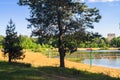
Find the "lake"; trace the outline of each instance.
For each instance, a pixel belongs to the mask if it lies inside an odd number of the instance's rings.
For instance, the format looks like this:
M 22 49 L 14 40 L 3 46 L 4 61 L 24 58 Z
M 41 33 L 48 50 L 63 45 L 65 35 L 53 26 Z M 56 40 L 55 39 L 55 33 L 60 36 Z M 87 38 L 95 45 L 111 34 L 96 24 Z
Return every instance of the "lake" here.
M 92 65 L 103 66 L 111 68 L 116 68 L 120 69 L 120 50 L 96 50 L 91 52 L 91 51 L 84 50 L 80 50 L 70 55 L 65 56 L 68 58 L 72 58 L 70 59 L 75 58 L 77 59 L 77 62 L 81 62 L 86 64 L 90 64 L 90 58 L 92 62 Z M 93 56 L 90 56 L 90 52 L 91 54 Z

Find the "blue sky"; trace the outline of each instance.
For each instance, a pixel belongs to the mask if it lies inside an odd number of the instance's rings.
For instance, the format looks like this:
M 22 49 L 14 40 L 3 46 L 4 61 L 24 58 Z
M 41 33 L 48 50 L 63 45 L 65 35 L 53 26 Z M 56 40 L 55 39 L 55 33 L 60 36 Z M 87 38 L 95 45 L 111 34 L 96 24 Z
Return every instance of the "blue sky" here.
M 16 26 L 16 31 L 20 34 L 26 35 L 30 35 L 31 31 L 30 33 L 30 30 L 27 29 L 27 25 L 28 23 L 26 19 L 28 16 L 29 18 L 29 11 L 27 7 L 25 7 L 17 5 L 17 1 L 19 0 L 0 0 L 0 35 L 5 35 L 6 25 L 8 25 L 8 23 L 10 20 L 11 19 L 12 19 Z
M 120 34 L 119 24 L 120 22 L 120 0 L 82 0 L 80 1 L 86 2 L 87 5 L 92 8 L 95 7 L 100 10 L 100 14 L 102 15 L 102 18 L 99 23 L 95 23 L 94 26 L 95 28 L 90 31 L 96 32 L 99 32 L 101 34 L 105 37 L 106 37 L 108 33 L 115 33 L 118 37 Z M 17 5 L 17 1 L 19 0 L 0 0 L 0 35 L 5 35 L 6 25 L 7 25 L 9 20 L 10 20 L 11 18 L 16 25 L 16 32 L 17 30 L 19 34 L 28 35 L 30 35 L 31 31 L 32 30 L 27 29 L 27 24 L 28 24 L 27 20 L 24 19 L 28 17 L 29 17 L 29 11 L 27 7 L 23 7 L 22 5 L 22 7 Z M 76 0 L 78 1 L 80 0 Z
M 119 26 L 120 20 L 120 0 L 88 0 L 90 1 L 86 0 L 84 1 L 87 1 L 87 5 L 90 7 L 95 7 L 100 10 L 100 15 L 101 13 L 102 18 L 99 23 L 95 24 L 97 23 L 94 24 L 95 28 L 91 31 L 98 32 L 104 36 L 105 37 L 106 37 L 108 33 L 114 33 L 117 35 L 115 36 L 120 36 L 120 30 Z

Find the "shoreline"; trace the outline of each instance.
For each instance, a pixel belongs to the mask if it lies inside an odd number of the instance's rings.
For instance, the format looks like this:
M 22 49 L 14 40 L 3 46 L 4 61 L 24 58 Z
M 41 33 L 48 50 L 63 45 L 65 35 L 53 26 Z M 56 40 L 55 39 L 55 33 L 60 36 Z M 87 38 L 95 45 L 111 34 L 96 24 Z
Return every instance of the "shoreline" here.
M 90 49 L 95 50 L 103 50 L 100 48 L 77 48 L 77 50 L 86 50 Z M 113 47 L 106 49 L 108 50 L 119 50 L 120 48 L 111 48 Z
M 93 66 L 91 68 L 89 64 L 80 63 L 74 62 L 69 61 L 71 62 L 67 61 L 66 62 L 66 63 L 70 63 L 70 64 L 66 64 L 67 67 L 71 68 L 75 68 L 79 70 L 86 71 L 94 73 L 102 73 L 109 76 L 114 77 L 120 78 L 120 69 L 115 68 L 111 68 L 102 66 L 91 65 Z M 72 65 L 69 65 L 71 64 L 72 62 Z
M 95 66 L 93 65 L 90 69 L 90 65 L 88 64 L 74 62 L 66 60 L 65 61 L 65 67 L 70 68 L 74 68 L 78 70 L 87 71 L 93 73 L 103 73 L 104 74 L 112 77 L 116 77 L 120 78 L 120 69 L 111 68 L 100 66 Z M 59 59 L 49 58 L 42 54 L 35 52 L 37 53 L 28 51 L 24 54 L 26 55 L 25 59 L 21 60 L 16 60 L 19 62 L 26 63 L 28 63 L 32 64 L 33 67 L 48 66 L 52 66 L 59 67 Z M 1 51 L 0 53 L 0 60 L 5 61 L 7 61 L 7 58 L 5 58 L 1 55 Z

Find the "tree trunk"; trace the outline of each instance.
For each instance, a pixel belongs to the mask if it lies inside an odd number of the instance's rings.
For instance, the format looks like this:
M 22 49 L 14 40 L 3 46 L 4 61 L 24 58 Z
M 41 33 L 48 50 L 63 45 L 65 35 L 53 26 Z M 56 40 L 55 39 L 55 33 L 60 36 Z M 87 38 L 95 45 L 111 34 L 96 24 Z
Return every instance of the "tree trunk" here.
M 8 62 L 11 63 L 12 59 L 11 58 L 11 54 L 10 53 L 8 54 L 9 56 Z
M 64 59 L 65 55 L 65 53 L 63 45 L 63 41 L 62 36 L 63 38 L 63 32 L 61 20 L 61 16 L 60 12 L 61 14 L 60 5 L 63 5 L 61 4 L 60 4 L 60 0 L 58 0 L 58 7 L 57 5 L 58 9 L 57 12 L 58 24 L 59 32 L 59 36 L 58 40 L 59 38 L 58 42 L 58 46 L 60 58 L 60 67 L 65 67 Z
M 60 61 L 60 67 L 65 67 L 64 59 L 65 55 L 65 51 L 63 46 L 62 37 L 62 32 L 60 31 L 58 45 L 59 43 L 58 47 L 59 49 Z
M 64 69 L 65 65 L 64 59 L 65 57 L 65 52 L 60 50 L 59 52 L 60 56 L 60 67 L 63 67 Z

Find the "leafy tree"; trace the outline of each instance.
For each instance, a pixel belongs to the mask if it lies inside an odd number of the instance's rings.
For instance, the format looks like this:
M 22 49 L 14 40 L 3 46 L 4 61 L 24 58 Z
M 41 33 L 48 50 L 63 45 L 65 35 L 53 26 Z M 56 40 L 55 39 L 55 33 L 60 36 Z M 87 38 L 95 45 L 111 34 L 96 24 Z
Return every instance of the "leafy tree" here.
M 25 49 L 31 49 L 36 48 L 36 45 L 38 45 L 34 42 L 33 38 L 26 36 L 20 35 L 20 45 Z
M 83 43 L 81 44 L 83 45 L 85 43 L 85 47 L 89 48 L 87 47 L 93 47 L 97 48 L 97 47 L 101 48 L 105 48 L 109 47 L 109 43 L 108 43 L 107 39 L 106 39 L 103 37 L 101 37 L 103 36 L 98 33 L 88 32 L 86 36 L 85 42 Z
M 30 18 L 26 20 L 28 20 L 31 24 L 28 26 L 29 28 L 33 27 L 33 32 L 32 32 L 35 36 L 39 36 L 41 38 L 46 35 L 50 34 L 55 36 L 56 35 L 58 39 L 58 49 L 60 56 L 60 67 L 65 67 L 64 62 L 65 55 L 66 51 L 65 44 L 67 45 L 69 41 L 71 42 L 69 42 L 70 44 L 68 46 L 72 46 L 74 41 L 72 41 L 69 40 L 67 41 L 64 41 L 65 36 L 68 35 L 73 34 L 77 31 L 82 31 L 80 30 L 88 28 L 93 28 L 93 25 L 91 25 L 95 22 L 99 22 L 99 21 L 101 17 L 99 14 L 99 10 L 98 10 L 95 8 L 88 8 L 88 6 L 84 3 L 76 2 L 73 0 L 19 0 L 19 3 L 17 4 L 21 5 L 25 6 L 25 5 L 29 6 L 30 12 Z M 72 53 L 75 49 L 74 45 L 71 49 L 71 47 L 68 47 L 68 51 L 69 49 Z
M 0 48 L 1 50 L 2 46 L 4 40 L 4 36 L 0 35 Z
M 110 45 L 113 47 L 120 47 L 120 37 L 115 37 L 117 38 L 113 38 L 110 42 Z
M 4 38 L 5 40 L 3 44 L 4 51 L 3 49 L 4 55 L 8 54 L 8 56 L 9 60 L 7 61 L 12 62 L 12 60 L 17 59 L 25 58 L 24 57 L 22 50 L 23 49 L 20 45 L 20 41 L 18 35 L 17 37 L 17 32 L 15 32 L 15 25 L 11 19 L 10 20 L 9 25 L 7 25 L 6 32 L 6 37 Z
M 93 34 L 94 38 L 93 43 L 99 44 L 98 45 L 98 47 L 102 48 L 106 48 L 110 46 L 109 45 L 108 40 L 103 37 L 101 37 L 103 36 L 97 33 L 95 33 Z

